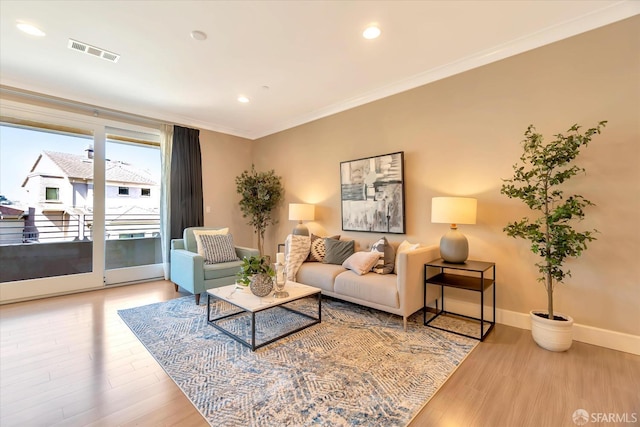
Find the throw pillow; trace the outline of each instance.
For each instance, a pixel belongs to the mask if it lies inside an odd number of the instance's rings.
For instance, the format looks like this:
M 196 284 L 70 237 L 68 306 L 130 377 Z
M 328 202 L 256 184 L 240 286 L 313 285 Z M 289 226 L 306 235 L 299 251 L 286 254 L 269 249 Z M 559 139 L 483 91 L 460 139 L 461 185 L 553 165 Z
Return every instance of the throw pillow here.
M 355 252 L 345 260 L 342 264 L 343 267 L 353 271 L 354 272 L 359 275 L 363 275 L 370 271 L 374 265 L 378 262 L 379 258 L 379 254 L 375 252 Z
M 342 241 L 330 238 L 325 238 L 325 244 L 326 252 L 322 263 L 342 265 L 345 260 L 354 253 L 355 242 L 353 240 L 349 241 Z
M 239 260 L 234 247 L 232 236 L 231 234 L 215 234 L 211 235 L 207 234 L 199 235 L 195 238 L 200 241 L 199 245 L 201 245 L 203 249 L 204 255 L 203 254 L 205 264 L 211 264 L 235 261 Z
M 302 263 L 306 260 L 309 253 L 310 238 L 309 236 L 295 235 L 289 234 L 286 239 L 285 244 L 285 271 L 287 280 L 294 281 L 298 270 Z
M 324 240 L 326 238 L 317 236 L 312 233 L 310 237 L 310 250 L 309 255 L 306 261 L 309 262 L 322 262 L 325 255 L 326 251 Z M 340 239 L 340 235 L 336 235 L 327 238 L 338 240 Z
M 413 244 L 409 242 L 405 239 L 398 247 L 396 254 L 394 270 L 394 273 L 397 274 L 398 258 L 400 253 L 407 252 L 417 249 L 420 245 L 419 243 Z
M 204 248 L 203 250 L 199 236 L 206 235 L 224 235 L 229 233 L 229 227 L 218 229 L 194 229 L 193 231 L 194 237 L 196 241 L 197 251 L 198 254 L 204 257 Z
M 225 228 L 215 229 L 196 229 L 192 230 L 195 236 L 196 235 L 210 235 L 227 234 L 229 233 L 229 229 L 230 228 L 226 227 Z
M 378 254 L 378 259 L 377 263 L 373 266 L 372 271 L 378 274 L 389 274 L 394 271 L 395 261 L 395 250 L 385 237 L 383 237 L 375 243 L 374 243 L 371 249 L 371 252 Z

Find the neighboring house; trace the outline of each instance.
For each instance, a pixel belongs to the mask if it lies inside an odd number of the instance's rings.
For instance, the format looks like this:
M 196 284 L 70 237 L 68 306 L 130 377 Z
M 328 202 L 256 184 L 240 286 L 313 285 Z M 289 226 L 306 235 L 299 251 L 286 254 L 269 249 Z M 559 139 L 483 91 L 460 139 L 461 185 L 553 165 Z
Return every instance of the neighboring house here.
M 90 237 L 90 230 L 93 219 L 94 186 L 93 175 L 93 149 L 89 147 L 84 155 L 47 151 L 43 151 L 38 157 L 22 185 L 26 192 L 28 205 L 35 207 L 38 220 L 36 224 L 40 232 L 40 239 L 85 239 Z M 123 238 L 153 236 L 155 231 L 148 225 L 157 224 L 159 216 L 160 187 L 153 179 L 149 173 L 125 162 L 107 159 L 105 163 L 106 184 L 105 203 L 107 238 Z
M 23 243 L 23 232 L 25 220 L 24 221 L 25 213 L 23 210 L 13 206 L 9 206 L 0 204 L 0 245 L 17 244 Z

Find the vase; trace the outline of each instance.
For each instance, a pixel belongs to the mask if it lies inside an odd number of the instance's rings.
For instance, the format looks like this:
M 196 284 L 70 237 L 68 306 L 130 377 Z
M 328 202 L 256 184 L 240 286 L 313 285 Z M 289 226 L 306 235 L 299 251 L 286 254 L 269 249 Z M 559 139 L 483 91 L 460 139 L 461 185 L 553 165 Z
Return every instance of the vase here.
M 275 289 L 274 296 L 276 298 L 285 298 L 289 296 L 288 292 L 284 291 L 284 288 L 286 284 L 286 276 L 285 265 L 280 262 L 274 264 L 275 277 L 274 280 L 274 285 Z
M 268 274 L 264 273 L 260 273 L 253 276 L 249 285 L 251 292 L 255 295 L 259 297 L 263 297 L 269 295 L 273 289 L 273 280 Z

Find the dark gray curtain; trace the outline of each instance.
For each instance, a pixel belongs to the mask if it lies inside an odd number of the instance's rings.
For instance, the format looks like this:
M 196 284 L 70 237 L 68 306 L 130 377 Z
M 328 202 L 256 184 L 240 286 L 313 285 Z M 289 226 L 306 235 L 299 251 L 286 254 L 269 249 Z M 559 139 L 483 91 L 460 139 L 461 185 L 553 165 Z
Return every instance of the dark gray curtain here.
M 187 227 L 204 225 L 203 212 L 202 168 L 199 138 L 199 130 L 186 128 L 178 126 L 174 126 L 171 166 L 171 188 L 170 192 L 171 220 L 171 239 L 182 238 L 183 230 Z

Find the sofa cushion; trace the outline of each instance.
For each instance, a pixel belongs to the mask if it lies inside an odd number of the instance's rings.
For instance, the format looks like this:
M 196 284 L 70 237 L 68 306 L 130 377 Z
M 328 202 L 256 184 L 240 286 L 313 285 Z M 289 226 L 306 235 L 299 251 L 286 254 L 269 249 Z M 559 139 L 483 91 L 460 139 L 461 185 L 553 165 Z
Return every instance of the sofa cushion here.
M 219 235 L 196 235 L 196 239 L 203 252 L 204 264 L 214 264 L 224 262 L 229 262 L 239 260 L 234 247 L 232 236 L 231 234 L 223 234 Z
M 326 253 L 326 249 L 324 240 L 325 238 L 316 235 L 312 233 L 310 237 L 310 249 L 308 257 L 306 262 L 322 262 Z M 340 235 L 334 235 L 327 238 L 338 240 L 340 239 Z
M 350 256 L 354 253 L 355 243 L 353 240 L 347 241 L 343 241 L 337 240 L 330 238 L 326 238 L 325 241 L 326 253 L 322 262 L 329 264 L 336 264 L 340 265 Z
M 370 273 L 360 276 L 351 271 L 347 271 L 340 274 L 335 278 L 334 287 L 334 293 L 347 296 L 394 308 L 400 308 L 399 297 L 397 289 L 397 275 L 393 274 L 382 275 L 373 273 Z
M 371 249 L 372 253 L 377 253 L 379 256 L 377 263 L 373 266 L 372 271 L 378 274 L 388 274 L 393 272 L 395 264 L 395 250 L 393 246 L 389 243 L 385 237 L 383 237 L 374 243 Z
M 345 260 L 342 265 L 343 267 L 352 271 L 359 275 L 365 274 L 370 271 L 379 260 L 379 254 L 375 252 L 367 252 L 362 251 L 354 253 Z
M 334 278 L 347 270 L 340 265 L 307 262 L 302 264 L 298 270 L 296 277 L 297 282 L 322 289 L 328 291 L 333 292 L 334 288 Z
M 234 261 L 230 262 L 226 262 L 214 264 L 204 264 L 204 279 L 207 280 L 222 278 L 233 276 L 239 271 L 242 261 Z

